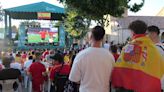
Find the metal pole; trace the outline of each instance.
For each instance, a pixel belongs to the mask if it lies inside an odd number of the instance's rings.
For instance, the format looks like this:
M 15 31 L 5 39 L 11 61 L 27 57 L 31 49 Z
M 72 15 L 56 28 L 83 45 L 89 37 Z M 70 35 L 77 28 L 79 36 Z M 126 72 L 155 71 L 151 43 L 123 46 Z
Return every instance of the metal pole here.
M 119 43 L 119 32 L 120 34 L 119 29 L 117 29 L 118 33 L 118 45 Z
M 9 14 L 9 40 L 13 39 L 12 38 L 12 34 L 11 21 L 11 16 Z
M 122 45 L 124 42 L 123 31 L 121 27 L 122 35 Z
M 5 26 L 4 39 L 8 38 L 7 37 L 7 23 L 8 25 L 7 20 L 7 15 L 5 11 Z

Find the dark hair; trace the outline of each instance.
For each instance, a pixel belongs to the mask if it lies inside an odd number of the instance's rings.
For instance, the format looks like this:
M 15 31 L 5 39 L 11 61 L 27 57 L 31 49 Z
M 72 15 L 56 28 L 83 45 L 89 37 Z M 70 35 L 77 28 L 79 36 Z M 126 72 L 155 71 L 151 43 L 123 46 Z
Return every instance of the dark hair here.
M 14 54 L 10 53 L 10 57 L 11 56 Z
M 37 61 L 41 59 L 41 55 L 43 55 L 39 52 L 36 52 L 35 55 L 36 56 L 35 59 Z
M 20 52 L 16 53 L 20 55 Z
M 6 68 L 10 68 L 11 58 L 7 57 L 4 57 L 2 61 L 2 63 Z
M 29 56 L 28 58 L 29 60 L 33 59 L 33 56 Z
M 117 46 L 115 45 L 113 45 L 109 48 L 111 48 L 112 53 L 117 53 Z
M 62 55 L 59 53 L 55 53 L 55 55 L 49 57 L 52 58 L 50 59 L 56 60 L 60 63 L 64 63 L 64 60 L 63 55 Z
M 34 55 L 35 53 L 33 50 L 31 54 Z
M 160 30 L 157 26 L 151 25 L 153 26 L 149 26 L 147 29 L 148 32 L 153 32 L 157 33 L 158 36 L 160 34 Z
M 103 27 L 99 26 L 95 26 L 92 30 L 92 35 L 94 39 L 94 40 L 98 41 L 102 40 L 105 34 L 105 31 Z
M 130 23 L 128 28 L 136 34 L 145 34 L 147 29 L 147 25 L 144 21 L 138 20 L 133 21 L 132 23 Z

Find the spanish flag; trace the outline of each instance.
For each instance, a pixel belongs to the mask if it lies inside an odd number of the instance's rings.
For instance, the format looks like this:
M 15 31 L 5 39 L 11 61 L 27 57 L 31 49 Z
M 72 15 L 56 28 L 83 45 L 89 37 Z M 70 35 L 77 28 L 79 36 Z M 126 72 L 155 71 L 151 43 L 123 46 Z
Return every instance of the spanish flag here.
M 161 92 L 161 81 L 160 81 L 164 73 L 164 61 L 152 41 L 146 36 L 140 36 L 142 37 L 138 37 L 132 40 L 132 42 L 125 46 L 122 51 L 120 56 L 115 65 L 114 69 L 112 73 L 112 85 L 117 88 L 118 87 L 124 88 L 129 90 L 133 90 L 135 92 Z
M 38 19 L 51 19 L 51 13 L 45 12 L 39 12 L 37 13 Z

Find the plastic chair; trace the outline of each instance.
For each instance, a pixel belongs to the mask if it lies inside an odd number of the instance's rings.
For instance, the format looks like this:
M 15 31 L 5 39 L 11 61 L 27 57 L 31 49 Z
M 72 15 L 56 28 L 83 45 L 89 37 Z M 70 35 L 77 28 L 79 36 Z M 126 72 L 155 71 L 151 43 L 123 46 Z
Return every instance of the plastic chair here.
M 5 92 L 22 92 L 21 86 L 18 79 L 11 79 L 7 80 L 0 80 L 0 83 L 2 87 L 2 90 L 0 91 Z M 18 87 L 13 88 L 13 85 L 16 85 Z M 14 84 L 15 83 L 17 84 Z

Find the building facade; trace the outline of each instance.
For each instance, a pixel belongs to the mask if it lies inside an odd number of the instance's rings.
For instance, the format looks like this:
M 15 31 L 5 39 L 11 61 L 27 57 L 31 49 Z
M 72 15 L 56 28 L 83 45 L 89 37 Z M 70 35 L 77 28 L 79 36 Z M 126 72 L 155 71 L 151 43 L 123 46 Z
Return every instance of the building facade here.
M 111 25 L 111 31 L 109 37 L 109 39 L 107 40 L 112 41 L 116 44 L 119 44 L 117 43 L 121 44 L 126 42 L 129 37 L 131 37 L 130 31 L 128 29 L 129 24 L 133 21 L 136 20 L 141 20 L 145 22 L 145 24 L 146 22 L 148 26 L 154 25 L 159 27 L 160 29 L 160 36 L 164 31 L 164 17 L 162 16 L 126 16 L 128 17 L 120 18 L 112 20 Z

